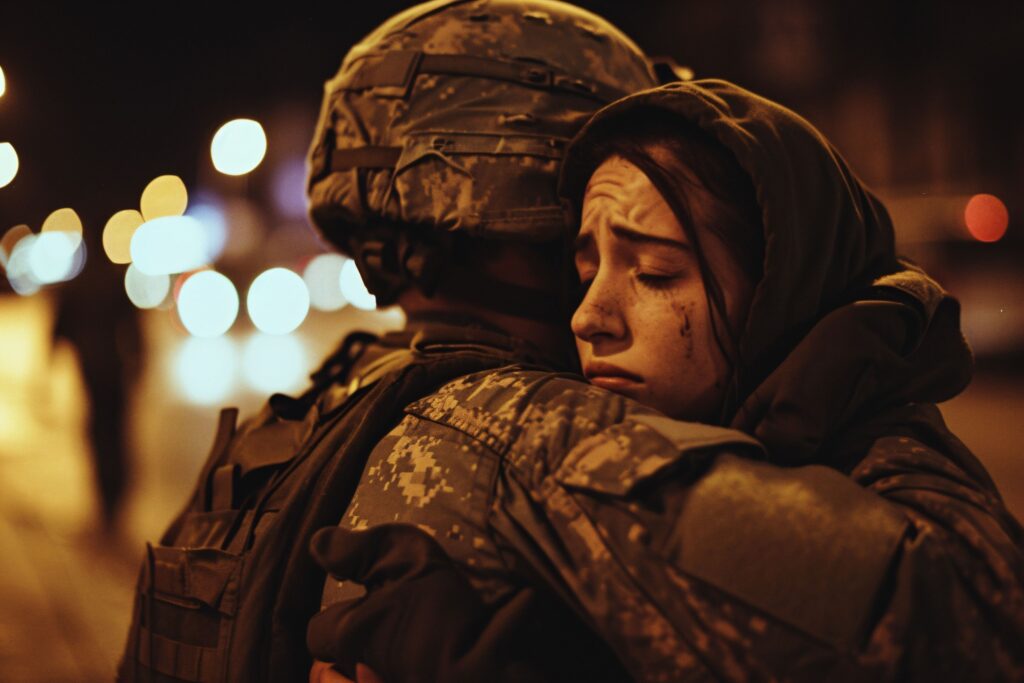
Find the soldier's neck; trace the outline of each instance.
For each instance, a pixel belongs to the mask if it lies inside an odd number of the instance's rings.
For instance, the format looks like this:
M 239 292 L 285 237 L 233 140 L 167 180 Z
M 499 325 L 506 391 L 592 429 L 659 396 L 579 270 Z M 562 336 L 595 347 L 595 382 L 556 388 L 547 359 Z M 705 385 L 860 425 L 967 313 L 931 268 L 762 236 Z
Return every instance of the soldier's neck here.
M 408 315 L 421 315 L 428 314 L 455 315 L 474 318 L 503 331 L 509 335 L 530 343 L 543 350 L 553 353 L 566 347 L 567 343 L 568 327 L 564 325 L 507 314 L 439 294 L 430 298 L 415 290 L 409 290 L 399 295 L 398 304 Z

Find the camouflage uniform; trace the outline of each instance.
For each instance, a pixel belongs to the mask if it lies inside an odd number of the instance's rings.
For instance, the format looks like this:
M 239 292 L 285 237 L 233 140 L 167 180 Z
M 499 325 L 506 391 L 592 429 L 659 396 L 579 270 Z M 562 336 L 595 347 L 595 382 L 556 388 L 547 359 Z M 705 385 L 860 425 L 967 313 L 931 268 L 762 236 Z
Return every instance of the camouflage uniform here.
M 859 427 L 830 457 L 839 465 L 783 468 L 767 463 L 762 445 L 742 432 L 669 419 L 630 400 L 584 384 L 576 376 L 510 368 L 460 378 L 406 408 L 406 416 L 373 451 L 342 526 L 357 530 L 396 522 L 414 524 L 437 540 L 488 604 L 500 604 L 527 582 L 541 580 L 564 599 L 613 647 L 636 680 L 1017 680 L 1022 674 L 1019 648 L 1024 601 L 1018 528 L 975 459 L 945 429 L 935 407 L 924 405 L 890 411 Z M 325 591 L 326 604 L 356 596 L 355 585 L 329 581 Z

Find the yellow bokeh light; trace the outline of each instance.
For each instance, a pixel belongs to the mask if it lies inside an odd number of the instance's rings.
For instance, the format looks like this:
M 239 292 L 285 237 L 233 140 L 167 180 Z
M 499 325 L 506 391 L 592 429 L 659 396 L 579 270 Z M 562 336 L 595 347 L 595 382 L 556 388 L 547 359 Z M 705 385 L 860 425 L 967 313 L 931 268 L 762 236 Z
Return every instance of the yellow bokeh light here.
M 252 171 L 260 164 L 266 154 L 267 140 L 263 128 L 258 122 L 250 119 L 236 119 L 226 123 L 215 133 L 211 145 L 211 156 L 214 167 L 221 173 L 234 176 L 243 175 Z
M 0 67 L 0 98 L 4 95 L 6 91 L 6 78 L 2 67 Z
M 355 307 L 361 310 L 376 310 L 376 297 L 367 290 L 354 260 L 348 260 L 342 267 L 339 278 L 340 288 L 346 299 Z
M 239 306 L 239 296 L 232 282 L 223 274 L 213 271 L 202 271 L 188 277 L 181 288 L 177 298 L 178 313 L 182 323 L 191 334 L 198 337 L 214 337 L 224 334 L 231 326 L 237 317 Z
M 18 173 L 19 167 L 19 158 L 12 144 L 8 142 L 0 143 L 0 188 L 10 184 Z
M 179 273 L 196 269 L 207 264 L 209 260 L 208 235 L 207 231 L 199 221 L 189 216 L 168 216 L 146 221 L 134 231 L 130 241 L 130 260 L 144 273 L 151 275 Z
M 22 224 L 13 227 L 8 230 L 0 240 L 0 266 L 6 269 L 16 246 L 22 239 L 32 234 L 30 228 L 26 225 Z
M 246 302 L 248 313 L 253 323 L 260 331 L 274 335 L 286 334 L 296 329 L 303 321 L 308 313 L 310 302 L 309 293 L 305 283 L 299 275 L 288 269 L 278 267 L 262 272 L 253 282 L 248 291 Z
M 102 241 L 105 252 L 110 261 L 116 264 L 126 264 L 132 262 L 130 248 L 131 240 L 135 232 L 144 222 L 142 214 L 138 211 L 129 209 L 117 212 L 108 220 L 102 235 Z
M 306 380 L 309 370 L 306 351 L 300 340 L 293 335 L 270 335 L 257 333 L 250 337 L 244 347 L 242 357 L 242 371 L 247 384 L 261 393 L 284 392 L 300 389 Z
M 81 219 L 73 209 L 69 208 L 61 208 L 51 213 L 45 220 L 41 229 L 41 233 L 61 233 L 65 235 L 76 248 L 82 239 L 83 225 Z
M 125 287 L 129 300 L 137 307 L 143 309 L 155 308 L 165 301 L 170 290 L 171 283 L 169 275 L 148 275 L 142 272 L 132 264 L 128 268 L 125 275 Z
M 230 393 L 233 387 L 236 373 L 236 355 L 234 344 L 227 337 L 203 338 L 192 337 L 184 340 L 177 354 L 174 365 L 174 375 L 179 389 L 188 401 L 204 405 L 214 404 L 224 400 Z
M 188 193 L 184 183 L 177 175 L 164 175 L 156 178 L 147 185 L 142 194 L 140 202 L 141 213 L 146 221 L 164 217 L 183 215 L 187 207 L 188 199 Z
M 303 278 L 309 291 L 311 305 L 318 310 L 329 311 L 334 311 L 343 307 L 348 303 L 341 291 L 340 282 L 341 271 L 347 259 L 339 254 L 331 253 L 325 253 L 317 256 L 310 260 L 303 272 Z

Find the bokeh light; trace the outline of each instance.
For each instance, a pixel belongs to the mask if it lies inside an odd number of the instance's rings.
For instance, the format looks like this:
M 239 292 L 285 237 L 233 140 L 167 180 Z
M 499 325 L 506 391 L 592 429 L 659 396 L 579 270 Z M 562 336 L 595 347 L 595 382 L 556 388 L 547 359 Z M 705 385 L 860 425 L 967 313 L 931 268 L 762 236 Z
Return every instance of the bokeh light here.
M 239 297 L 236 289 L 232 282 L 224 275 L 215 271 L 209 270 L 193 274 L 184 281 L 177 296 L 177 303 L 179 318 L 188 332 L 197 337 L 215 337 L 223 334 L 229 329 L 237 317 L 239 306 Z
M 211 157 L 215 168 L 222 173 L 235 176 L 249 173 L 259 165 L 265 156 L 267 145 L 266 136 L 262 127 L 258 122 L 250 119 L 236 119 L 222 125 L 214 135 L 211 145 Z
M 82 245 L 81 237 L 76 238 L 64 232 L 42 232 L 26 239 L 31 241 L 29 247 L 28 264 L 31 277 L 39 284 L 44 285 L 63 281 L 73 277 L 76 265 L 76 253 Z
M 176 383 L 181 394 L 189 401 L 204 405 L 216 404 L 222 401 L 231 393 L 237 373 L 236 351 L 233 343 L 228 337 L 200 338 L 192 337 L 184 340 L 177 353 L 174 365 Z
M 248 385 L 261 393 L 285 392 L 301 388 L 305 381 L 308 372 L 306 351 L 301 342 L 295 335 L 270 335 L 257 333 L 251 336 L 246 343 L 243 351 L 242 364 L 243 375 Z
M 1005 204 L 996 196 L 989 194 L 978 194 L 971 197 L 966 206 L 964 214 L 965 224 L 973 238 L 982 242 L 995 242 L 1003 237 L 1009 224 L 1009 215 Z
M 41 229 L 41 233 L 63 233 L 76 248 L 82 239 L 83 227 L 81 219 L 73 209 L 65 207 L 57 210 L 51 213 L 45 220 Z
M 188 202 L 188 194 L 184 182 L 176 175 L 164 175 L 156 178 L 148 184 L 141 195 L 140 204 L 141 213 L 147 222 L 159 218 L 184 215 Z
M 198 221 L 206 234 L 206 263 L 211 263 L 217 260 L 224 251 L 228 236 L 228 225 L 224 210 L 218 201 L 212 198 L 200 196 L 197 201 L 189 205 L 186 215 Z
M 8 142 L 0 143 L 0 188 L 1 188 L 11 183 L 17 174 L 19 169 L 19 158 L 12 144 Z
M 131 260 L 142 272 L 152 275 L 178 273 L 196 269 L 209 263 L 208 256 L 210 252 L 207 241 L 207 232 L 199 221 L 189 216 L 169 216 L 147 221 L 136 229 L 130 241 L 130 252 Z
M 341 272 L 348 259 L 336 253 L 327 253 L 318 255 L 309 261 L 303 272 L 303 277 L 309 292 L 311 306 L 319 310 L 326 311 L 333 311 L 338 310 L 345 306 L 348 302 L 341 290 Z
M 246 302 L 248 313 L 255 326 L 264 333 L 275 335 L 287 334 L 297 328 L 305 318 L 309 310 L 310 298 L 305 282 L 299 275 L 289 269 L 277 267 L 263 272 L 252 282 L 248 291 Z
M 116 264 L 123 264 L 130 263 L 132 259 L 130 248 L 132 238 L 136 230 L 145 222 L 142 214 L 138 211 L 129 209 L 117 212 L 108 220 L 102 235 L 102 241 L 105 253 L 110 261 Z
M 6 78 L 2 67 L 0 67 L 0 98 L 4 95 L 6 91 Z
M 0 239 L 0 266 L 7 268 L 8 262 L 15 247 L 20 240 L 32 234 L 31 229 L 26 225 L 22 224 L 10 228 Z
M 376 298 L 367 290 L 354 260 L 347 260 L 342 267 L 339 278 L 340 288 L 347 301 L 357 308 L 363 310 L 376 310 Z
M 14 291 L 21 296 L 29 296 L 35 293 L 40 289 L 41 285 L 33 275 L 30 262 L 30 256 L 37 236 L 30 232 L 15 243 L 6 264 L 6 271 L 9 283 Z
M 169 275 L 146 275 L 133 264 L 128 267 L 125 276 L 125 287 L 128 298 L 135 306 L 141 309 L 155 308 L 165 301 L 170 290 L 171 283 Z

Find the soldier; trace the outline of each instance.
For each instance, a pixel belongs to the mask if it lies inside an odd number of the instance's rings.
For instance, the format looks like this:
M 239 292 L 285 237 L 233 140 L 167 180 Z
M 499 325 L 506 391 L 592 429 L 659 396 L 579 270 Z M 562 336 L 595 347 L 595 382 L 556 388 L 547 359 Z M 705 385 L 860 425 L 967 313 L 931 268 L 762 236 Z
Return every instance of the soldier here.
M 352 258 L 380 304 L 399 303 L 407 312 L 407 330 L 380 338 L 352 333 L 314 376 L 312 388 L 299 398 L 273 396 L 260 414 L 235 429 L 236 412 L 224 410 L 214 446 L 187 508 L 148 552 L 139 580 L 133 623 L 119 673 L 122 680 L 273 681 L 305 679 L 312 663 L 304 643 L 307 623 L 320 604 L 326 574 L 309 556 L 309 539 L 317 529 L 338 524 L 347 509 L 370 452 L 399 446 L 403 503 L 425 511 L 440 494 L 458 493 L 472 509 L 498 472 L 492 462 L 450 473 L 435 468 L 430 453 L 401 436 L 405 407 L 421 399 L 435 399 L 438 387 L 478 371 L 509 365 L 554 371 L 574 368 L 568 329 L 567 216 L 556 194 L 557 176 L 566 143 L 599 106 L 657 83 L 650 63 L 627 37 L 599 17 L 569 5 L 545 0 L 480 0 L 468 2 L 434 0 L 394 16 L 352 49 L 327 89 L 310 156 L 308 189 L 311 218 L 325 238 Z M 484 594 L 487 608 L 502 604 L 511 627 L 496 632 L 526 634 L 514 642 L 498 637 L 482 665 L 468 668 L 473 677 L 498 662 L 511 680 L 622 680 L 626 675 L 607 646 L 538 580 L 510 587 L 504 582 Z M 468 525 L 437 529 L 454 554 L 480 554 L 479 579 L 493 570 L 494 544 Z M 462 440 L 449 455 L 475 458 L 471 440 Z

